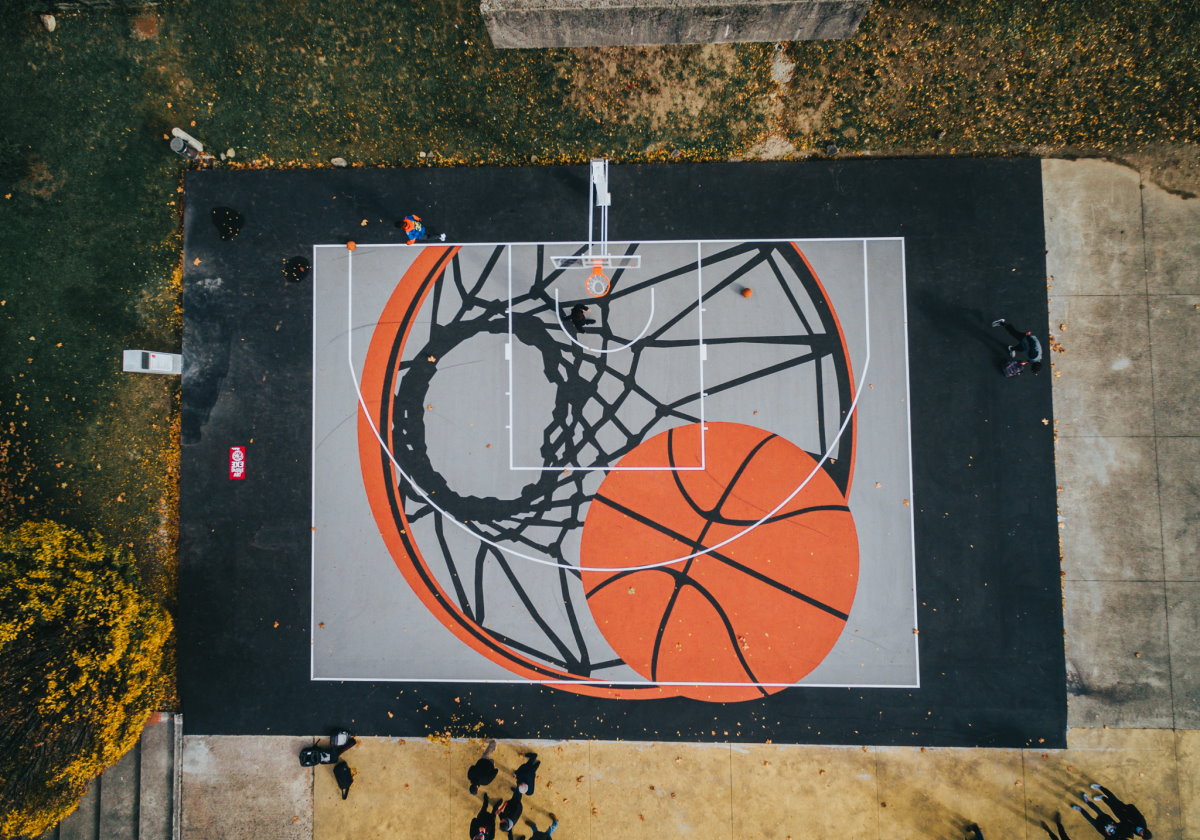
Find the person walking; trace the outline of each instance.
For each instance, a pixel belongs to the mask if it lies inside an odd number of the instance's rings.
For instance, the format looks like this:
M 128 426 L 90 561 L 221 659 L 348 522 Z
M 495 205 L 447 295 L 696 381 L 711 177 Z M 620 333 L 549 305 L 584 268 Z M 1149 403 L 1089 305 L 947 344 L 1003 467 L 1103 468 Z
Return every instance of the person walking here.
M 1104 801 L 1111 810 L 1118 821 L 1118 829 L 1128 829 L 1132 837 L 1151 839 L 1153 835 L 1146 825 L 1146 819 L 1137 807 L 1120 799 L 1107 788 L 1094 782 L 1090 787 L 1100 792 L 1092 798 L 1097 801 Z
M 977 824 L 973 823 L 967 825 L 965 829 L 967 836 L 966 840 L 985 840 L 981 830 Z
M 1004 318 L 999 318 L 992 322 L 992 327 L 1003 327 L 1013 338 L 1017 343 L 1007 347 L 1010 359 L 1015 359 L 1018 352 L 1022 353 L 1026 358 L 1019 361 L 1023 364 L 1027 363 L 1035 374 L 1042 369 L 1043 354 L 1041 341 L 1029 331 L 1020 331 L 1016 329 Z
M 496 813 L 499 819 L 499 829 L 510 834 L 515 827 L 523 811 L 523 793 L 517 788 L 512 788 L 512 797 L 498 806 Z
M 472 820 L 470 826 L 470 840 L 495 840 L 496 812 L 488 810 L 490 802 L 488 795 L 484 792 L 482 808 Z M 500 806 L 498 802 L 497 811 Z
M 540 763 L 535 752 L 529 752 L 524 754 L 527 760 L 515 770 L 515 777 L 517 784 L 517 790 L 523 795 L 533 795 L 535 788 L 536 773 Z
M 594 319 L 586 317 L 589 307 L 582 304 L 577 304 L 572 307 L 568 316 L 577 333 L 584 333 L 584 327 L 595 323 Z
M 1094 814 L 1077 805 L 1072 804 L 1071 808 L 1082 815 L 1103 838 L 1128 838 L 1131 834 L 1121 832 L 1116 820 L 1096 806 L 1087 793 L 1083 792 L 1081 796 L 1086 805 L 1090 807 Z
M 1057 828 L 1057 832 L 1052 832 L 1050 828 L 1044 820 L 1040 824 L 1049 836 L 1051 840 L 1070 840 L 1070 839 L 1062 823 L 1060 814 L 1057 811 L 1054 816 L 1055 823 Z
M 405 233 L 408 245 L 414 244 L 419 241 L 423 241 L 430 237 L 429 233 L 421 217 L 414 214 L 410 214 L 405 216 L 403 220 L 396 222 L 396 227 L 401 228 Z M 445 241 L 446 235 L 443 233 L 435 237 L 440 241 Z
M 486 787 L 496 778 L 498 771 L 491 757 L 496 748 L 496 742 L 493 738 L 488 743 L 480 759 L 468 769 L 467 775 L 470 786 L 469 790 L 472 795 L 476 795 L 480 786 Z

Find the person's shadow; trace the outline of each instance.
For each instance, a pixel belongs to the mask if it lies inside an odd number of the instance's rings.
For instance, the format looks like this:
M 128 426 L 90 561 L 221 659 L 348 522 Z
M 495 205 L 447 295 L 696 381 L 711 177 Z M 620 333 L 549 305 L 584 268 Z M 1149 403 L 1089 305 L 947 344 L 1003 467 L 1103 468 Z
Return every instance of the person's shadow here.
M 914 313 L 927 323 L 917 323 L 918 328 L 935 329 L 943 333 L 953 346 L 960 347 L 970 344 L 977 344 L 984 351 L 1001 371 L 1010 358 L 1008 348 L 1010 337 L 1000 327 L 992 328 L 991 323 L 999 316 L 985 312 L 975 307 L 960 306 L 948 302 L 931 291 L 923 290 L 913 295 L 916 305 Z

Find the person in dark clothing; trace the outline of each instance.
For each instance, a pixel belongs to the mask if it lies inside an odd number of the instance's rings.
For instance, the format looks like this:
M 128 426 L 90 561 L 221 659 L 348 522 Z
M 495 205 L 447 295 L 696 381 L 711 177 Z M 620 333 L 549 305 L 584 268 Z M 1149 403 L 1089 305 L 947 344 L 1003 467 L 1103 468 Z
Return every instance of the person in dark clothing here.
M 1028 363 L 1034 373 L 1041 372 L 1043 356 L 1042 346 L 1038 338 L 1028 331 L 1023 332 L 1016 329 L 1003 318 L 999 318 L 992 323 L 992 327 L 1003 326 L 1018 343 L 1008 346 L 1009 358 L 1015 358 L 1018 351 L 1027 357 L 1023 361 Z
M 499 818 L 499 827 L 501 831 L 510 832 L 515 828 L 523 810 L 523 793 L 517 788 L 513 788 L 511 798 L 498 806 L 496 813 Z
M 488 785 L 496 778 L 498 771 L 491 757 L 497 747 L 494 739 L 489 741 L 481 758 L 467 770 L 467 774 L 470 785 L 469 791 L 474 796 L 478 791 L 479 787 Z
M 1148 829 L 1145 817 L 1133 804 L 1124 802 L 1103 785 L 1093 783 L 1089 786 L 1100 794 L 1092 796 L 1094 800 L 1105 802 L 1118 820 L 1118 828 L 1132 833 L 1130 836 L 1150 840 L 1153 836 L 1152 832 Z
M 584 332 L 584 327 L 595 323 L 595 320 L 586 317 L 589 307 L 581 304 L 572 306 L 568 318 L 578 334 Z
M 526 760 L 515 772 L 515 777 L 517 784 L 517 790 L 523 795 L 533 795 L 535 788 L 536 773 L 540 763 L 536 753 L 530 752 L 525 754 Z
M 495 840 L 496 812 L 488 810 L 490 801 L 486 792 L 483 796 L 483 803 L 479 812 L 472 820 L 470 826 L 470 834 L 471 840 Z M 498 802 L 497 811 L 499 806 Z
M 1072 809 L 1080 813 L 1103 838 L 1129 838 L 1129 833 L 1123 834 L 1114 818 L 1097 807 L 1087 793 L 1081 793 L 1082 798 L 1094 814 L 1077 805 L 1071 805 Z
M 985 840 L 981 830 L 977 824 L 972 823 L 966 826 L 967 840 Z
M 1052 832 L 1049 826 L 1043 820 L 1040 824 L 1052 840 L 1071 840 L 1063 827 L 1060 814 L 1056 812 L 1054 816 L 1057 832 Z

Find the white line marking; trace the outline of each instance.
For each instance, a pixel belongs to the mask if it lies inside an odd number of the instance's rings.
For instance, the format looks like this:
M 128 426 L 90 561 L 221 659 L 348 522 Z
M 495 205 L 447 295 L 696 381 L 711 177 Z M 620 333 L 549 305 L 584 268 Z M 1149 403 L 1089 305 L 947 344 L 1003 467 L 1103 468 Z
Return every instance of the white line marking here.
M 915 502 L 913 485 L 914 475 L 912 452 L 912 443 L 911 394 L 908 343 L 908 307 L 907 290 L 905 240 L 900 237 L 901 298 L 904 302 L 905 312 L 903 327 L 904 352 L 903 353 L 907 427 L 905 436 L 908 450 L 909 503 L 910 529 L 913 606 L 913 639 L 917 686 L 920 687 L 920 643 L 918 621 L 919 614 L 916 573 L 915 528 Z
M 690 467 L 680 467 L 668 465 L 655 465 L 642 467 L 558 465 L 544 466 L 516 466 L 510 449 L 510 471 L 552 472 L 573 471 L 606 472 L 631 471 L 701 471 L 705 469 L 706 457 L 704 446 L 704 435 L 706 428 L 703 422 L 703 392 L 700 396 L 701 444 L 701 465 Z M 555 310 L 559 325 L 568 339 L 584 349 L 599 353 L 610 353 L 614 350 L 628 348 L 645 334 L 652 322 L 655 309 L 655 288 L 650 288 L 651 301 L 650 312 L 646 326 L 636 338 L 621 347 L 610 350 L 601 350 L 585 346 L 571 338 L 562 321 L 558 287 L 555 287 Z M 515 386 L 512 376 L 512 367 L 510 363 L 510 390 L 508 394 L 510 418 L 514 417 L 514 404 L 513 393 Z M 513 341 L 511 321 L 512 297 L 512 289 L 510 281 L 508 294 L 510 316 L 509 327 L 509 343 Z M 701 308 L 702 298 L 698 290 L 697 307 Z M 508 258 L 511 266 L 512 249 L 507 249 Z M 700 374 L 701 386 L 703 382 L 703 370 Z
M 580 679 L 573 680 L 561 679 L 475 679 L 426 677 L 422 678 L 386 678 L 351 676 L 346 677 L 324 676 L 312 678 L 315 681 L 423 683 L 444 684 L 471 684 L 558 685 L 623 686 L 649 688 L 661 686 L 698 687 L 743 687 L 806 688 L 898 689 L 920 688 L 915 684 L 879 684 L 750 682 L 641 682 L 628 680 Z
M 585 345 L 570 335 L 561 319 L 561 307 L 559 301 L 559 289 L 554 289 L 556 319 L 564 335 L 576 346 L 593 353 L 606 354 L 628 349 L 645 335 L 652 323 L 655 309 L 655 294 L 654 289 L 650 287 L 650 303 L 649 312 L 646 323 L 638 335 L 627 343 L 607 349 L 595 348 Z
M 310 490 L 311 507 L 310 516 L 310 543 L 311 557 L 310 580 L 310 679 L 314 678 L 316 666 L 316 641 L 314 629 L 317 625 L 316 617 L 317 537 L 317 485 L 316 481 L 318 473 L 317 462 L 317 378 L 315 368 L 313 372 L 312 403 L 311 483 Z M 317 310 L 316 299 L 318 286 L 317 279 L 317 254 L 314 246 L 312 253 L 312 309 L 314 322 L 312 356 L 314 368 L 317 360 L 317 331 L 315 324 Z
M 698 241 L 708 244 L 720 244 L 725 243 L 740 244 L 745 242 L 786 243 L 846 242 L 857 243 L 866 241 L 870 242 L 903 241 L 903 237 L 833 237 L 829 238 L 757 238 L 750 240 L 637 240 L 612 241 L 610 245 L 647 244 L 691 244 Z M 456 243 L 439 241 L 409 245 L 405 243 L 357 243 L 357 248 L 412 248 L 466 246 L 548 246 L 560 244 L 582 246 L 586 242 L 558 242 L 538 241 L 516 242 L 468 242 Z M 316 244 L 313 248 L 336 248 L 345 249 L 345 243 Z
M 513 327 L 512 281 L 512 248 L 506 248 L 508 304 L 507 309 L 507 322 L 508 340 L 506 345 L 507 353 L 509 388 L 507 392 L 508 400 L 508 439 L 509 469 L 513 470 L 515 466 L 514 456 L 515 450 L 513 427 L 514 427 L 514 401 L 512 396 L 514 389 L 513 358 L 512 359 Z
M 700 551 L 656 563 L 625 567 L 590 567 L 560 563 L 551 558 L 533 556 L 493 541 L 452 516 L 433 501 L 429 494 L 402 469 L 381 435 L 368 409 L 353 361 L 353 279 L 352 270 L 348 273 L 347 362 L 360 409 L 372 432 L 399 476 L 410 484 L 416 493 L 432 508 L 457 527 L 476 539 L 509 556 L 560 569 L 614 573 L 654 569 L 682 563 L 716 551 L 736 541 L 773 517 L 804 489 L 825 463 L 855 414 L 870 363 L 869 303 L 865 275 L 864 280 L 864 307 L 867 325 L 865 357 L 861 375 L 851 405 L 828 448 L 801 483 L 772 509 L 755 522 L 720 542 Z M 352 266 L 353 254 L 350 250 L 350 262 Z
M 701 453 L 701 467 L 706 469 L 707 459 L 706 439 L 707 427 L 705 416 L 704 364 L 707 359 L 707 349 L 704 342 L 703 327 L 704 298 L 703 294 L 702 263 L 702 254 L 703 242 L 698 240 L 696 244 L 697 304 L 697 340 L 700 358 L 698 391 L 699 399 L 699 425 Z

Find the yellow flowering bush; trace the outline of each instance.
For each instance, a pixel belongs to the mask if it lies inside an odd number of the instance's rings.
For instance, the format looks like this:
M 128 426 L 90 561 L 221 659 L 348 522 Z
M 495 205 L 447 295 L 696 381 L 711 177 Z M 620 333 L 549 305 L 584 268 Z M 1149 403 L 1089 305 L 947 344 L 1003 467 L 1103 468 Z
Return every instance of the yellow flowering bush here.
M 0 837 L 37 836 L 70 813 L 93 779 L 135 745 L 143 725 L 162 697 L 164 648 L 173 632 L 169 614 L 141 593 L 135 565 L 128 553 L 53 522 L 29 522 L 0 531 Z

